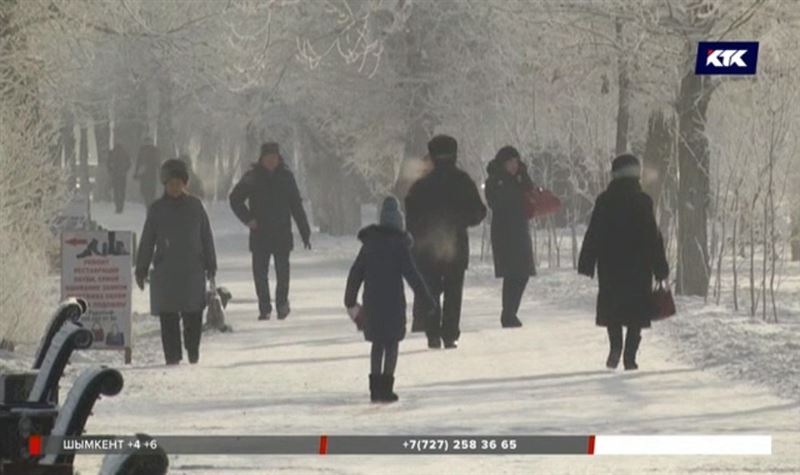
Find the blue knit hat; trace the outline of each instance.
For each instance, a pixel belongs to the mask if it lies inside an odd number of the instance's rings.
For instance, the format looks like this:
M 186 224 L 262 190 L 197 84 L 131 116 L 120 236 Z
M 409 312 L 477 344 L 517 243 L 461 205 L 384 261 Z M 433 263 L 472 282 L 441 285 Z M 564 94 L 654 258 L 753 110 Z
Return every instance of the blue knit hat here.
M 391 227 L 401 231 L 405 230 L 404 220 L 404 216 L 400 208 L 400 204 L 396 197 L 389 195 L 384 200 L 381 207 L 379 215 L 379 221 L 380 225 Z

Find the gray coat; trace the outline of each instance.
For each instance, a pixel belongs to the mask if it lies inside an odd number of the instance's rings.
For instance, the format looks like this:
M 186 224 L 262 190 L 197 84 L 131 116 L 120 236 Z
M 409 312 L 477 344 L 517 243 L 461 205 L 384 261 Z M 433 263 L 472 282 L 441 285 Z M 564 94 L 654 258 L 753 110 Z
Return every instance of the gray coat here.
M 150 206 L 141 238 L 136 267 L 136 276 L 146 276 L 152 262 L 153 268 L 150 274 L 150 286 L 151 314 L 156 315 L 167 313 L 202 311 L 205 307 L 206 272 L 216 273 L 217 265 L 213 237 L 208 216 L 200 200 L 192 195 L 185 195 L 177 199 L 164 195 Z

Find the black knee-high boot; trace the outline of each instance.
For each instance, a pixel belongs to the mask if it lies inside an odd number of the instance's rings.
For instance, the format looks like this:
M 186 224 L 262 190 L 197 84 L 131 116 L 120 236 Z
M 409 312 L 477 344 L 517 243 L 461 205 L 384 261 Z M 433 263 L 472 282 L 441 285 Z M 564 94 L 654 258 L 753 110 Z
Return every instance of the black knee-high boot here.
M 622 326 L 618 325 L 608 326 L 607 329 L 610 345 L 610 349 L 606 364 L 607 368 L 612 369 L 617 369 L 623 350 L 623 343 Z
M 395 379 L 393 375 L 384 374 L 382 377 L 382 402 L 395 402 L 399 400 L 399 396 L 393 391 L 394 383 Z
M 371 351 L 371 373 L 369 376 L 370 400 L 373 402 L 377 402 L 381 400 L 383 379 L 382 378 L 382 367 L 384 352 L 384 345 L 373 341 Z
M 625 370 L 638 370 L 638 365 L 636 361 L 636 356 L 641 340 L 641 328 L 630 326 L 627 330 L 625 341 L 625 344 L 623 360 Z
M 385 402 L 394 402 L 399 399 L 398 395 L 393 391 L 394 381 L 394 373 L 397 363 L 399 351 L 399 342 L 391 342 L 384 345 L 385 353 L 385 357 L 382 378 L 382 389 L 381 400 Z

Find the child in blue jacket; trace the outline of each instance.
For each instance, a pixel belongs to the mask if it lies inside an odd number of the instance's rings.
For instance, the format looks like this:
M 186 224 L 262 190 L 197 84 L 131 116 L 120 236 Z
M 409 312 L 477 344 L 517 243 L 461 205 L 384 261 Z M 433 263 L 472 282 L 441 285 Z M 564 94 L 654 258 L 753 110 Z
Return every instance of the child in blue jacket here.
M 417 269 L 410 251 L 413 238 L 405 231 L 404 218 L 396 198 L 390 195 L 382 202 L 379 224 L 368 226 L 357 234 L 363 245 L 349 273 L 344 302 L 352 318 L 359 312 L 363 312 L 365 340 L 372 342 L 371 359 L 371 373 L 369 377 L 371 402 L 393 402 L 399 399 L 393 391 L 395 370 L 398 357 L 399 342 L 404 338 L 406 330 L 406 304 L 403 277 L 417 294 L 427 298 L 431 308 L 435 308 L 435 303 Z M 358 292 L 363 282 L 363 310 L 357 303 Z

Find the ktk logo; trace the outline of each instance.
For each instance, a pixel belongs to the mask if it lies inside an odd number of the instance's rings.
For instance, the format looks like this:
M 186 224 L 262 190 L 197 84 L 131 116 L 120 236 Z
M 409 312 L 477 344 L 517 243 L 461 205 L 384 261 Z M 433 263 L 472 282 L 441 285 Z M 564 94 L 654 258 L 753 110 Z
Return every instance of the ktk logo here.
M 758 46 L 758 42 L 699 42 L 696 66 L 696 74 L 701 75 L 755 75 L 756 69 Z
M 734 65 L 741 67 L 745 67 L 747 66 L 743 59 L 744 54 L 747 53 L 747 50 L 708 50 L 708 57 L 705 65 L 712 65 L 716 67 L 726 67 Z

